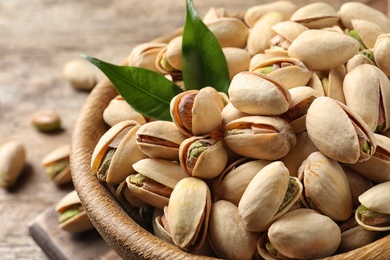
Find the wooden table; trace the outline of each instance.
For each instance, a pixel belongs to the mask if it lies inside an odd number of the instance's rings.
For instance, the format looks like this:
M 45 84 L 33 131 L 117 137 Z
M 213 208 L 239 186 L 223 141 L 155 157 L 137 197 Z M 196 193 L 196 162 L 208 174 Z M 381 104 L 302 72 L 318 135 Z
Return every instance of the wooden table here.
M 159 36 L 168 34 L 183 24 L 185 16 L 185 0 L 142 0 L 83 1 L 73 0 L 65 1 L 43 0 L 30 1 L 26 0 L 2 0 L 0 4 L 0 144 L 13 140 L 19 140 L 24 144 L 27 152 L 27 164 L 17 185 L 9 190 L 0 189 L 0 251 L 1 259 L 47 259 L 46 255 L 28 234 L 28 226 L 38 215 L 54 205 L 67 193 L 73 189 L 73 185 L 57 186 L 47 177 L 40 162 L 47 153 L 61 145 L 70 143 L 74 125 L 88 93 L 74 90 L 63 77 L 62 70 L 65 63 L 83 53 L 114 63 L 119 63 L 127 55 L 134 46 Z M 56 110 L 62 118 L 63 130 L 54 134 L 45 134 L 34 129 L 30 123 L 30 115 L 34 112 L 46 108 Z M 250 6 L 271 1 L 248 0 L 244 1 L 196 0 L 194 2 L 199 14 L 203 15 L 212 6 L 224 7 L 229 11 L 243 11 Z M 344 1 L 329 1 L 337 8 Z M 294 1 L 299 5 L 312 1 Z

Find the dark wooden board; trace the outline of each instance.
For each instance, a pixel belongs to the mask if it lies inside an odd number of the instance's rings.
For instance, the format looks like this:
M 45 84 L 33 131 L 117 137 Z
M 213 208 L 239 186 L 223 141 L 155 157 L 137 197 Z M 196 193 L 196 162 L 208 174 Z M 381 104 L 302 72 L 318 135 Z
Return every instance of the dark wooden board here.
M 54 209 L 54 207 L 50 207 L 36 218 L 29 226 L 29 234 L 42 249 L 49 259 L 58 260 L 75 260 L 102 259 L 100 260 L 108 259 L 112 260 L 121 259 L 107 244 L 95 229 L 80 233 L 71 233 L 61 230 L 58 225 L 57 218 L 57 214 Z

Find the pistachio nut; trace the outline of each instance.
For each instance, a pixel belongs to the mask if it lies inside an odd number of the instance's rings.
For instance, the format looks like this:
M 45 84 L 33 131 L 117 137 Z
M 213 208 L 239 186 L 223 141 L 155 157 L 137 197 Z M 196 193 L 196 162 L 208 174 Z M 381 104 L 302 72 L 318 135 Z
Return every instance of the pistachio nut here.
M 287 213 L 275 221 L 270 227 L 268 231 L 268 239 L 264 239 L 264 243 L 260 240 L 258 245 L 258 249 L 265 248 L 269 249 L 265 251 L 273 256 L 279 255 L 292 259 L 316 259 L 331 256 L 337 249 L 341 241 L 341 231 L 337 224 L 330 218 L 310 209 L 302 208 Z M 258 251 L 262 256 L 263 249 Z
M 285 20 L 288 20 L 292 14 L 296 11 L 298 7 L 292 2 L 290 1 L 273 1 L 273 2 L 257 5 L 248 8 L 244 16 L 245 23 L 250 27 L 253 27 L 258 20 L 264 15 L 267 13 L 272 12 L 278 12 L 282 15 Z
M 307 208 L 311 208 L 321 213 L 326 215 L 336 221 L 342 221 L 347 219 L 351 216 L 353 209 L 353 202 L 348 180 L 344 172 L 339 163 L 335 160 L 331 159 L 320 152 L 316 151 L 309 155 L 307 159 L 303 161 L 298 171 L 298 177 L 304 187 L 304 191 L 301 196 L 301 199 Z
M 354 217 L 350 217 L 347 221 L 342 222 L 339 226 L 341 230 L 341 242 L 336 252 L 338 254 L 347 252 L 364 246 L 376 240 L 378 233 L 373 231 L 367 230 L 365 229 L 357 223 Z
M 291 176 L 298 177 L 298 170 L 304 160 L 313 152 L 318 151 L 318 150 L 309 137 L 306 130 L 302 132 L 296 134 L 296 141 L 297 139 L 296 145 L 291 148 L 289 152 L 285 156 L 280 159 L 289 170 Z
M 362 19 L 351 19 L 351 21 L 353 28 L 356 32 L 364 45 L 365 49 L 370 49 L 374 48 L 374 46 L 379 35 L 383 34 L 384 32 L 380 27 L 380 26 L 372 22 Z
M 221 175 L 219 175 L 213 186 L 213 198 L 216 200 L 223 200 L 228 201 L 232 203 L 237 206 L 243 194 L 249 183 L 258 172 L 267 165 L 272 162 L 267 160 L 253 160 L 246 158 L 242 158 L 229 165 Z
M 41 110 L 36 112 L 32 114 L 30 119 L 33 126 L 38 130 L 44 132 L 51 132 L 59 130 L 61 127 L 61 118 L 59 114 L 53 110 L 49 109 L 45 109 L 47 110 Z
M 174 245 L 174 243 L 171 236 L 166 229 L 167 221 L 163 210 L 158 208 L 154 208 L 153 213 L 152 219 L 152 223 L 153 231 L 154 235 L 170 244 Z
M 359 200 L 361 204 L 355 212 L 355 218 L 358 224 L 364 228 L 368 230 L 379 231 L 386 231 L 390 230 L 390 203 L 389 205 L 390 195 L 389 191 L 390 189 L 390 180 L 376 185 L 365 192 L 359 196 Z
M 221 99 L 217 91 L 211 87 L 206 87 L 199 90 L 188 90 L 177 95 L 170 101 L 170 111 L 173 121 L 181 132 L 188 136 L 195 135 L 202 135 L 211 133 L 219 127 L 221 119 Z
M 141 126 L 138 122 L 131 120 L 127 120 L 119 123 L 110 128 L 99 140 L 93 152 L 91 162 L 91 168 L 94 173 L 97 174 L 98 179 L 109 184 L 118 184 L 126 179 L 127 176 L 135 172 L 132 165 L 139 160 L 146 157 L 146 155 L 140 151 L 136 142 L 136 132 Z
M 246 46 L 249 33 L 249 29 L 244 22 L 237 18 L 231 17 L 222 17 L 206 22 L 206 25 L 209 29 L 214 35 L 222 48 L 228 47 L 232 47 L 243 48 Z
M 388 34 L 383 34 L 379 35 L 375 43 L 373 51 L 376 64 L 389 78 L 390 76 L 390 67 L 387 61 L 390 54 L 389 48 L 390 44 L 390 33 L 386 33 Z
M 305 123 L 307 111 L 314 99 L 321 95 L 314 89 L 310 87 L 304 86 L 298 86 L 300 87 L 295 87 L 289 90 L 292 99 L 290 107 L 287 111 L 279 117 L 283 119 L 290 123 L 290 124 L 293 129 L 294 133 L 298 133 L 306 130 L 306 123 Z
M 390 137 L 378 134 L 374 134 L 377 144 L 377 148 L 374 153 L 370 159 L 366 161 L 353 164 L 346 165 L 375 183 L 380 183 L 390 181 L 390 167 L 389 169 L 390 161 Z
M 118 123 L 122 121 L 129 120 L 134 120 L 141 124 L 141 125 L 146 123 L 145 117 L 134 109 L 122 96 L 118 95 L 109 102 L 108 106 L 104 109 L 103 114 L 103 121 L 111 127 Z
M 289 124 L 284 120 L 278 117 L 262 116 L 248 116 L 232 121 L 225 126 L 225 136 L 224 140 L 226 144 L 231 150 L 240 155 L 256 159 L 275 160 L 281 158 L 286 155 L 289 151 L 296 143 L 296 138 Z
M 26 153 L 24 145 L 18 141 L 8 141 L 0 146 L 0 187 L 6 188 L 10 188 L 15 184 L 18 178 L 21 174 L 25 166 L 26 162 Z
M 251 116 L 249 114 L 239 111 L 237 108 L 236 109 L 230 101 L 222 110 L 221 113 L 222 120 L 221 118 L 221 127 L 224 128 L 226 124 L 236 119 L 247 116 Z
M 179 130 L 173 122 L 159 120 L 146 123 L 139 128 L 136 133 L 136 142 L 139 148 L 142 152 L 150 157 L 168 160 L 175 161 L 179 160 L 179 149 L 180 145 L 187 137 L 181 132 Z
M 147 203 L 140 199 L 132 193 L 128 187 L 126 180 L 124 181 L 122 181 L 117 187 L 115 191 L 116 198 L 122 202 L 128 203 L 127 204 L 131 207 L 137 207 L 141 208 L 143 207 L 147 207 L 148 205 Z
M 353 204 L 353 209 L 356 209 L 360 204 L 358 197 L 363 193 L 372 187 L 373 187 L 373 182 L 367 178 L 355 171 L 351 168 L 346 165 L 341 165 L 345 174 L 346 174 L 351 192 Z
M 247 47 L 248 51 L 252 56 L 256 54 L 261 53 L 270 48 L 270 40 L 277 34 L 270 28 L 276 24 L 283 21 L 283 15 L 278 12 L 270 12 L 264 14 L 254 25 L 251 29 L 248 36 L 247 43 Z
M 224 170 L 228 160 L 228 155 L 224 147 L 222 139 L 211 136 L 195 136 L 186 139 L 180 144 L 179 152 L 180 164 L 182 168 L 187 174 L 191 176 L 196 177 L 203 179 L 211 179 L 217 177 Z
M 155 65 L 155 63 L 157 56 L 161 49 L 162 49 L 167 46 L 167 43 L 153 42 L 146 42 L 148 43 L 143 43 L 136 46 L 132 49 L 127 59 L 127 65 L 130 66 L 134 66 L 151 70 L 157 72 L 158 72 L 158 70 Z
M 231 79 L 237 74 L 242 71 L 246 71 L 249 69 L 249 65 L 251 58 L 251 56 L 247 50 L 239 48 L 229 47 L 227 47 L 222 49 L 226 59 L 229 71 L 230 80 Z
M 166 212 L 166 216 L 168 224 L 168 229 L 175 244 L 180 248 L 192 251 L 198 250 L 203 244 L 206 238 L 208 228 L 211 205 L 211 196 L 210 191 L 207 185 L 204 181 L 193 177 L 188 177 L 179 181 L 172 192 Z
M 267 165 L 258 172 L 249 183 L 243 194 L 238 206 L 238 211 L 247 230 L 255 232 L 265 231 L 270 225 L 275 220 L 287 212 L 292 205 L 298 200 L 301 193 L 302 193 L 303 187 L 299 180 L 295 177 L 290 177 L 288 170 L 281 161 L 274 161 Z
M 251 71 L 266 74 L 271 77 L 280 81 L 286 88 L 290 89 L 299 86 L 305 86 L 308 82 L 311 76 L 312 72 L 308 70 L 304 64 L 299 60 L 291 58 L 279 57 L 281 58 L 273 58 L 268 60 L 253 67 Z
M 75 59 L 67 62 L 64 66 L 63 70 L 63 74 L 66 80 L 68 80 L 72 87 L 79 90 L 89 91 L 93 89 L 97 83 L 98 79 L 96 74 L 91 64 L 86 61 L 82 59 Z
M 362 51 L 357 54 L 347 62 L 346 67 L 347 73 L 351 71 L 358 66 L 363 64 L 367 64 L 374 65 L 374 62 L 369 58 L 370 57 L 364 54 L 368 52 L 366 52 Z
M 288 50 L 288 53 L 291 58 L 295 58 L 301 60 L 310 71 L 326 71 L 341 65 L 345 63 L 357 53 L 359 49 L 359 45 L 358 41 L 349 36 L 339 32 L 319 30 L 317 29 L 313 29 L 302 32 L 292 43 Z M 313 48 L 313 46 L 322 46 L 322 48 Z
M 226 259 L 253 259 L 256 254 L 256 247 L 258 234 L 247 230 L 238 212 L 237 206 L 228 201 L 220 200 L 212 205 L 211 210 L 209 224 L 208 237 L 213 248 L 219 257 Z
M 286 53 L 288 49 L 291 44 L 298 36 L 300 34 L 308 29 L 307 27 L 299 23 L 287 20 L 278 23 L 272 26 L 271 28 L 276 34 L 270 41 L 270 49 L 276 48 L 280 48 L 286 51 Z
M 317 97 L 312 103 L 307 112 L 306 123 L 307 131 L 311 140 L 318 149 L 327 156 L 342 163 L 347 163 L 351 164 L 367 160 L 374 154 L 377 145 L 376 140 L 372 132 L 364 121 L 358 115 L 353 112 L 345 105 L 338 101 L 328 97 Z
M 59 228 L 67 232 L 76 233 L 82 232 L 93 229 L 94 227 L 88 216 L 84 210 L 77 193 L 75 190 L 74 190 L 67 194 L 56 204 L 55 209 L 58 215 Z
M 317 2 L 308 4 L 296 10 L 291 16 L 290 20 L 301 24 L 311 29 L 319 29 L 327 27 L 331 27 L 337 23 L 339 19 L 336 11 L 333 6 L 328 3 L 322 2 Z
M 348 108 L 361 117 L 365 121 L 372 131 L 379 132 L 385 132 L 390 126 L 390 81 L 386 75 L 376 66 L 367 64 L 362 64 L 346 74 L 343 85 L 344 94 Z
M 291 103 L 291 97 L 287 88 L 280 82 L 272 77 L 261 73 L 251 72 L 245 72 L 245 71 L 237 74 L 232 80 L 228 91 L 229 93 L 230 101 L 236 108 L 242 112 L 253 115 L 279 115 L 287 111 Z
M 211 7 L 206 13 L 201 20 L 205 23 L 209 22 L 215 19 L 226 17 L 228 16 L 225 9 L 221 7 Z
M 182 79 L 182 50 L 181 46 L 182 40 L 182 36 L 178 36 L 171 40 L 167 46 L 161 49 L 156 58 L 155 66 L 160 73 L 167 75 L 171 75 L 174 81 L 179 80 L 177 79 Z
M 353 28 L 351 20 L 354 19 L 360 19 L 368 21 L 376 24 L 386 33 L 390 33 L 390 21 L 386 15 L 382 12 L 368 5 L 362 3 L 356 2 L 346 2 L 339 7 L 338 13 L 341 23 L 347 28 Z
M 71 182 L 72 180 L 70 169 L 70 163 L 69 159 L 70 153 L 70 145 L 68 144 L 59 147 L 55 149 L 48 154 L 42 159 L 41 163 L 43 167 L 44 167 L 49 178 L 59 185 Z
M 180 180 L 189 176 L 181 169 L 179 164 L 174 162 L 160 159 L 145 158 L 140 160 L 133 164 L 133 167 L 136 173 L 129 175 L 126 179 L 128 187 L 134 195 L 143 201 L 155 207 L 162 209 L 167 205 L 173 189 Z
M 262 63 L 268 60 L 280 56 L 275 56 L 271 54 L 263 53 L 260 53 L 253 55 L 250 61 L 249 66 L 249 71 L 252 71 L 254 67 L 261 63 Z

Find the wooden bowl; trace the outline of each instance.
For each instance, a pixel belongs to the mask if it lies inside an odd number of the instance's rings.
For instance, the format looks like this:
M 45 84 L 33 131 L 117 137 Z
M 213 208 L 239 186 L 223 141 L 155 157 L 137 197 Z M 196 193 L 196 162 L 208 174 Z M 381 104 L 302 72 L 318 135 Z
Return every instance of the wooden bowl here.
M 107 243 L 124 259 L 181 259 L 185 258 L 198 259 L 214 259 L 210 257 L 196 255 L 185 252 L 174 246 L 156 237 L 146 229 L 140 219 L 137 219 L 138 211 L 124 209 L 123 205 L 112 195 L 112 191 L 101 183 L 92 172 L 90 168 L 91 156 L 95 146 L 100 138 L 108 128 L 104 122 L 102 117 L 103 111 L 110 101 L 118 94 L 109 80 L 105 79 L 96 86 L 89 96 L 80 114 L 72 138 L 71 159 L 71 169 L 73 181 L 83 206 L 95 227 Z M 327 260 L 348 259 L 390 259 L 390 234 L 370 244 L 358 249 L 342 254 L 326 258 Z

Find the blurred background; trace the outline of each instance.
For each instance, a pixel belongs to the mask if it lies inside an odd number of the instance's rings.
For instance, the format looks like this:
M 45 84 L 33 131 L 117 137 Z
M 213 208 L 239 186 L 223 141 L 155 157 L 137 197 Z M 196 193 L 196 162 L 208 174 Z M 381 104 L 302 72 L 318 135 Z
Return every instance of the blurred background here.
M 33 1 L 21 0 L 0 0 L 0 145 L 16 139 L 24 145 L 27 156 L 27 163 L 16 185 L 9 189 L 0 189 L 0 259 L 47 259 L 46 255 L 29 234 L 28 227 L 40 214 L 57 203 L 64 195 L 73 189 L 72 184 L 58 185 L 49 180 L 40 161 L 52 150 L 62 145 L 71 143 L 71 136 L 79 113 L 90 92 L 73 89 L 64 77 L 63 68 L 68 61 L 79 58 L 79 55 L 84 53 L 112 63 L 120 63 L 130 52 L 134 46 L 163 35 L 168 35 L 184 24 L 185 12 L 185 0 L 113 0 L 109 1 L 103 0 L 86 1 L 74 0 L 37 0 Z M 211 1 L 201 0 L 194 0 L 195 7 L 201 16 L 211 7 L 224 7 L 227 12 L 244 12 L 248 7 L 273 1 L 259 0 L 231 1 L 215 0 Z M 58 131 L 51 133 L 45 133 L 38 131 L 31 125 L 30 118 L 33 113 L 45 109 L 52 109 L 60 115 L 63 127 Z M 336 9 L 345 1 L 329 0 Z M 385 4 L 385 0 L 378 0 L 371 4 L 378 7 Z M 294 1 L 298 6 L 316 1 Z M 103 77 L 97 69 L 98 79 Z M 365 3 L 373 1 L 359 0 Z

